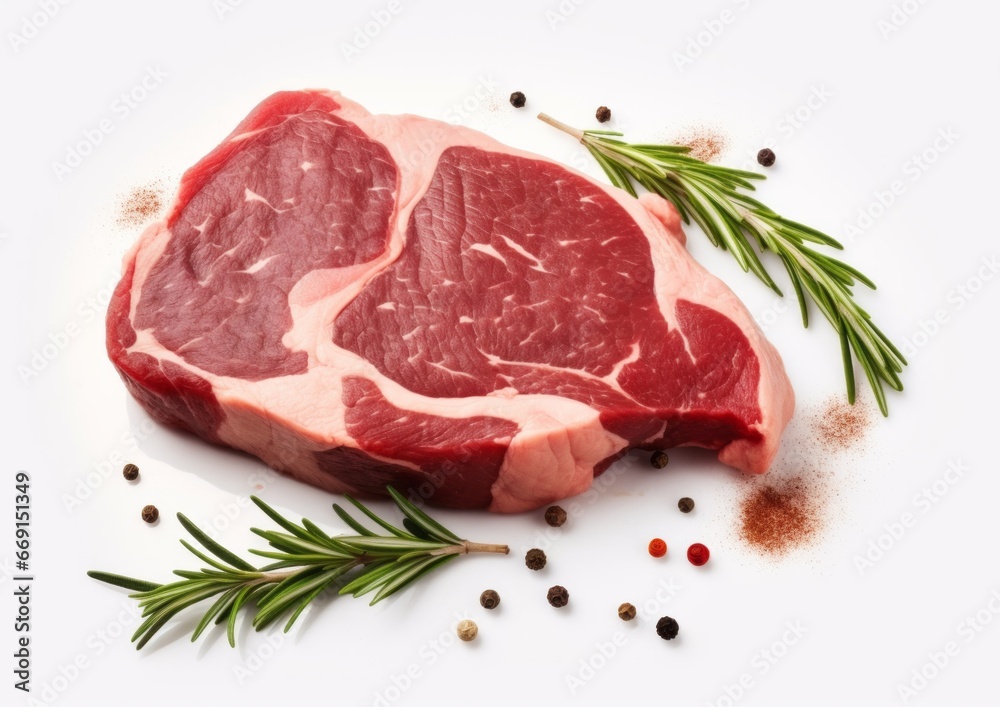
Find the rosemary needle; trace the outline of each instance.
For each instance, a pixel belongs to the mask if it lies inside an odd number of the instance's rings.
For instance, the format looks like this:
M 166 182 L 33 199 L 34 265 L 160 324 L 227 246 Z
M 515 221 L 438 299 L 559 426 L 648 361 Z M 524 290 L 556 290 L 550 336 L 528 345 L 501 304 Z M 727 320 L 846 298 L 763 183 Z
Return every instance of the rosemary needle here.
M 288 615 L 283 631 L 288 631 L 305 608 L 342 577 L 351 576 L 338 592 L 358 597 L 373 592 L 372 605 L 408 586 L 427 573 L 465 553 L 509 553 L 507 545 L 479 544 L 460 539 L 403 497 L 390 486 L 387 491 L 404 516 L 404 530 L 391 525 L 351 496 L 345 496 L 356 508 L 390 535 L 377 535 L 335 503 L 333 509 L 358 535 L 329 536 L 307 518 L 297 525 L 254 496 L 252 500 L 282 531 L 251 529 L 270 544 L 270 550 L 250 549 L 251 553 L 273 561 L 259 568 L 218 544 L 182 514 L 177 514 L 182 525 L 207 553 L 181 539 L 183 546 L 208 566 L 196 571 L 174 570 L 180 580 L 164 585 L 100 571 L 87 572 L 94 579 L 131 590 L 130 597 L 138 599 L 143 621 L 132 638 L 139 650 L 171 619 L 182 610 L 211 598 L 216 598 L 193 631 L 192 642 L 210 625 L 226 622 L 229 644 L 235 647 L 235 628 L 242 608 L 254 605 L 252 624 L 258 631 Z
M 774 253 L 782 262 L 797 297 L 804 327 L 809 325 L 807 299 L 812 300 L 839 335 L 848 399 L 853 405 L 856 395 L 854 359 L 861 365 L 883 415 L 889 415 L 884 386 L 900 391 L 904 388 L 899 376 L 907 361 L 855 300 L 853 286 L 859 282 L 874 291 L 875 283 L 851 266 L 816 250 L 811 244 L 842 250 L 842 244 L 823 232 L 784 218 L 740 190 L 754 191 L 752 180 L 764 179 L 765 175 L 708 164 L 689 156 L 687 147 L 628 143 L 614 138 L 623 136 L 622 132 L 575 129 L 543 113 L 537 118 L 581 141 L 615 185 L 636 197 L 636 184 L 672 202 L 685 222 L 696 221 L 712 244 L 730 252 L 744 272 L 752 272 L 778 295 L 783 295 L 757 255 L 757 249 Z

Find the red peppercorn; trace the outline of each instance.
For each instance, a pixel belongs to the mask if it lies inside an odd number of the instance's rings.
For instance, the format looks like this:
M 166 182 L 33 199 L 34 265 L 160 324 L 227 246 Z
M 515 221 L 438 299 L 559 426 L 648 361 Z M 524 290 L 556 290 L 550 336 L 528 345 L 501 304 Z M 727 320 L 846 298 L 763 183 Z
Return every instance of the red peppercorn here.
M 708 562 L 710 555 L 709 549 L 703 544 L 699 543 L 695 543 L 688 548 L 687 555 L 689 561 L 696 566 L 702 566 Z
M 649 542 L 648 551 L 650 555 L 657 558 L 662 557 L 667 553 L 667 547 L 666 542 L 659 538 L 654 538 Z

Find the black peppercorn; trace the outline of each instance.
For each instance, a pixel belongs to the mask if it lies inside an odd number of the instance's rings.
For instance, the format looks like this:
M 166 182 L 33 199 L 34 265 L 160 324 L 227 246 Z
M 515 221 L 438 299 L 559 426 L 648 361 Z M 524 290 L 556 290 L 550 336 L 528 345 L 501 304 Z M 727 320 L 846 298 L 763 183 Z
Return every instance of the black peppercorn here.
M 634 619 L 637 613 L 636 607 L 632 603 L 626 602 L 620 605 L 618 609 L 618 617 L 624 621 L 630 621 Z
M 525 563 L 528 568 L 535 571 L 540 570 L 545 567 L 547 559 L 545 554 L 541 549 L 533 548 L 526 553 L 525 559 Z
M 142 508 L 141 515 L 142 519 L 147 523 L 151 524 L 156 522 L 159 516 L 158 510 L 155 506 L 150 504 Z
M 689 513 L 694 509 L 695 505 L 694 501 L 688 497 L 683 497 L 678 502 L 678 507 L 681 512 L 685 513 Z
M 669 461 L 669 457 L 667 453 L 661 450 L 660 450 L 653 453 L 650 460 L 651 465 L 655 468 L 660 469 L 666 467 Z
M 548 525 L 554 527 L 560 527 L 567 521 L 567 513 L 561 506 L 555 505 L 547 508 L 544 515 L 545 520 Z
M 519 91 L 514 91 L 510 96 L 510 104 L 516 108 L 520 108 L 524 106 L 526 102 L 525 94 Z
M 659 636 L 666 640 L 671 640 L 677 636 L 679 631 L 679 626 L 676 620 L 668 616 L 664 616 L 658 620 L 656 627 L 656 631 Z
M 129 481 L 132 481 L 138 478 L 139 472 L 139 468 L 135 464 L 129 463 L 123 467 L 122 473 L 125 479 Z
M 601 123 L 605 123 L 611 119 L 611 113 L 610 109 L 606 106 L 600 106 L 596 111 L 596 119 Z
M 480 597 L 480 603 L 483 608 L 490 610 L 496 608 L 500 602 L 499 594 L 495 591 L 490 589 L 483 592 Z
M 759 151 L 757 155 L 757 160 L 759 164 L 765 167 L 770 167 L 775 163 L 776 157 L 775 153 L 769 148 L 764 148 Z
M 559 585 L 555 585 L 548 590 L 547 595 L 547 600 L 553 607 L 560 608 L 565 606 L 568 604 L 569 594 L 565 588 Z

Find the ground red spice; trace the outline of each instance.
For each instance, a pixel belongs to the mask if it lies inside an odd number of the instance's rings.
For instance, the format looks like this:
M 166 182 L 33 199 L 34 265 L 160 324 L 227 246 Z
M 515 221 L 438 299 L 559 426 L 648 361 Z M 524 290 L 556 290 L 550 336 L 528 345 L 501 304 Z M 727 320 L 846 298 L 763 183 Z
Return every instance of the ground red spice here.
M 134 189 L 122 199 L 119 209 L 118 220 L 119 224 L 129 227 L 138 227 L 144 225 L 161 211 L 163 206 L 162 189 L 157 185 L 149 185 Z
M 688 146 L 691 150 L 687 155 L 706 162 L 711 162 L 717 159 L 726 148 L 728 143 L 727 136 L 705 127 L 697 127 L 667 142 L 671 144 Z
M 817 416 L 817 425 L 818 437 L 824 447 L 833 450 L 841 450 L 849 448 L 864 437 L 872 422 L 872 412 L 869 406 L 862 403 L 850 404 L 845 400 L 838 398 L 831 398 L 825 405 Z
M 811 541 L 821 527 L 821 507 L 808 483 L 800 477 L 787 481 L 754 486 L 742 500 L 740 508 L 740 534 L 742 539 L 759 552 L 770 555 L 780 555 Z

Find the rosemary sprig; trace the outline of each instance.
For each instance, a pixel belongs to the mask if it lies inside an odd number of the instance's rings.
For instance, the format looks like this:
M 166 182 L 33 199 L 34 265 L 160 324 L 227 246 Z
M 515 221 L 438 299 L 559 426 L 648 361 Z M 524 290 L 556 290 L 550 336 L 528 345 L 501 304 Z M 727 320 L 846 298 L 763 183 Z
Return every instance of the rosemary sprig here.
M 193 642 L 212 624 L 226 623 L 229 644 L 234 647 L 237 618 L 244 607 L 254 605 L 252 625 L 259 631 L 288 615 L 283 631 L 287 632 L 305 608 L 340 578 L 350 578 L 338 591 L 358 597 L 373 592 L 372 605 L 412 584 L 422 576 L 465 553 L 509 553 L 508 546 L 466 542 L 442 526 L 389 486 L 387 491 L 404 516 L 405 531 L 385 521 L 351 496 L 344 497 L 390 535 L 379 535 L 354 518 L 337 504 L 332 505 L 337 515 L 359 535 L 328 535 L 306 518 L 296 525 L 255 496 L 252 501 L 285 532 L 252 528 L 252 532 L 267 540 L 271 550 L 250 549 L 251 553 L 273 561 L 258 568 L 214 541 L 182 514 L 177 513 L 181 524 L 208 554 L 182 539 L 182 545 L 208 566 L 196 571 L 174 570 L 180 581 L 162 584 L 99 571 L 88 571 L 89 577 L 133 591 L 129 596 L 139 600 L 143 621 L 131 639 L 140 650 L 168 621 L 181 611 L 200 602 L 216 597 L 193 631 Z
M 578 139 L 595 158 L 614 185 L 636 196 L 635 183 L 673 203 L 686 223 L 694 219 L 714 246 L 730 251 L 744 272 L 751 272 L 779 295 L 783 294 L 764 267 L 751 240 L 751 235 L 760 251 L 771 251 L 780 259 L 787 272 L 798 301 L 804 327 L 809 327 L 807 297 L 812 300 L 839 334 L 848 398 L 853 405 L 855 398 L 854 357 L 859 361 L 884 416 L 889 413 L 883 385 L 901 392 L 903 388 L 899 375 L 907 361 L 854 299 L 853 287 L 857 281 L 874 290 L 875 284 L 856 269 L 807 245 L 814 244 L 842 250 L 843 245 L 825 233 L 782 217 L 742 191 L 754 191 L 752 180 L 764 179 L 765 175 L 708 164 L 687 155 L 688 147 L 647 144 L 631 144 L 614 138 L 624 135 L 614 131 L 575 129 L 542 113 L 538 118 Z

